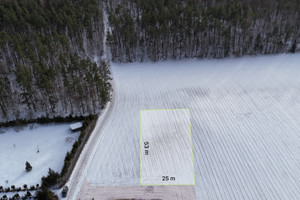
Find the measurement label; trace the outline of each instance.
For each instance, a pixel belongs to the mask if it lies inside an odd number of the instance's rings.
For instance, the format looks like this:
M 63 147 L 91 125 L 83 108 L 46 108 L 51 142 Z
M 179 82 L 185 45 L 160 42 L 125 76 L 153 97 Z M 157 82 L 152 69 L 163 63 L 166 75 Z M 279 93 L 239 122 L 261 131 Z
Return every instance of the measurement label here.
M 149 149 L 148 151 L 149 147 L 149 142 L 144 142 L 145 155 L 148 155 L 149 153 Z
M 195 183 L 193 158 L 192 141 L 190 117 L 189 109 L 164 109 L 160 110 L 140 110 L 140 136 L 139 141 L 140 169 L 140 185 L 194 185 Z
M 163 176 L 162 177 L 162 181 L 175 181 L 176 180 L 175 177 Z

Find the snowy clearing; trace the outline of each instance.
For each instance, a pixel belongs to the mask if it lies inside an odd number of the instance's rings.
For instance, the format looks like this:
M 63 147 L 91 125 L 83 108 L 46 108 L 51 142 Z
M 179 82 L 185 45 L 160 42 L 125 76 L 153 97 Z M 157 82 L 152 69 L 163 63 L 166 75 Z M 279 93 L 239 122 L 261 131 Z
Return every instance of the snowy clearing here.
M 140 159 L 139 144 L 139 110 L 151 109 L 190 108 L 196 180 L 196 197 L 200 200 L 238 200 L 242 199 L 295 200 L 300 199 L 300 74 L 300 54 L 288 55 L 278 55 L 216 60 L 197 60 L 174 62 L 120 64 L 113 64 L 114 86 L 114 102 L 105 122 L 101 126 L 101 134 L 98 134 L 97 140 L 93 140 L 94 146 L 89 146 L 91 154 L 86 161 L 79 164 L 72 180 L 77 181 L 76 189 L 81 188 L 85 180 L 90 184 L 96 186 L 139 185 L 140 174 L 139 163 Z
M 0 185 L 7 187 L 13 185 L 17 187 L 22 187 L 25 183 L 29 186 L 33 185 L 40 184 L 42 176 L 47 176 L 49 167 L 50 168 L 60 173 L 63 166 L 64 159 L 67 152 L 71 150 L 73 144 L 79 136 L 79 132 L 72 133 L 69 126 L 71 124 L 51 124 L 47 125 L 31 124 L 21 128 L 1 128 L 2 132 L 0 135 L 0 144 L 1 148 L 0 155 Z M 33 168 L 30 172 L 25 172 L 25 163 L 27 160 Z M 6 183 L 7 179 L 9 183 Z

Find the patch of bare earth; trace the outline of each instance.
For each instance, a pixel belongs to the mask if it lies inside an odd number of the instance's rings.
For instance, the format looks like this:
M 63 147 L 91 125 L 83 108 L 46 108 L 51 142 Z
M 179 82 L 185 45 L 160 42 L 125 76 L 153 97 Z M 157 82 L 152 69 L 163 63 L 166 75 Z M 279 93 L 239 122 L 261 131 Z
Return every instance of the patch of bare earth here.
M 169 185 L 153 186 L 94 186 L 89 184 L 85 182 L 80 192 L 78 199 L 81 200 L 93 200 L 91 199 L 98 200 L 196 200 L 195 191 L 195 186 L 191 185 L 173 185 L 167 186 Z

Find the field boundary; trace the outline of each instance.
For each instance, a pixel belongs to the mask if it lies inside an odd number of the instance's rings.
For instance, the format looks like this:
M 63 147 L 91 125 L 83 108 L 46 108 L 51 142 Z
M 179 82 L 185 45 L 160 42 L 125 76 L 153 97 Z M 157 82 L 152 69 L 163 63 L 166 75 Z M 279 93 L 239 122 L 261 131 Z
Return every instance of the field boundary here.
M 141 109 L 140 112 L 140 141 L 139 139 L 140 147 L 140 185 L 143 186 L 151 186 L 151 185 L 155 186 L 159 186 L 163 185 L 167 186 L 170 185 L 177 186 L 181 185 L 183 186 L 196 185 L 195 176 L 195 172 L 194 157 L 193 146 L 192 137 L 191 124 L 191 120 L 190 109 L 188 108 L 173 108 L 175 109 L 170 108 L 168 109 Z M 188 113 L 189 132 L 190 136 L 190 144 L 192 157 L 192 161 L 193 179 L 193 183 L 191 184 L 171 184 L 173 183 L 165 184 L 148 184 L 142 183 L 142 151 L 143 147 L 142 136 L 142 112 L 147 111 L 169 111 L 171 110 L 186 110 Z

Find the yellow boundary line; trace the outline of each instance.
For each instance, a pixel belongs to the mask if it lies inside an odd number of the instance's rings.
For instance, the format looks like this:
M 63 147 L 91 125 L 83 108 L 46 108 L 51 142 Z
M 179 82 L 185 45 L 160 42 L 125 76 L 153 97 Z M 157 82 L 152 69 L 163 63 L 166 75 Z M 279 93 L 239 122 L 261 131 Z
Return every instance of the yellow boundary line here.
M 142 110 L 140 110 L 140 185 L 142 185 L 142 178 L 141 180 L 142 174 L 142 170 L 141 172 L 142 168 L 142 129 L 141 120 L 141 116 Z
M 194 186 L 196 183 L 195 173 L 194 160 L 194 155 L 193 148 L 192 137 L 191 122 L 190 109 L 188 109 L 189 121 L 190 135 L 191 143 L 192 157 L 193 172 L 194 176 Z
M 189 108 L 181 108 L 177 109 L 148 109 L 140 110 L 140 185 L 144 186 L 155 185 L 153 186 L 164 185 L 181 185 L 185 186 L 186 185 L 195 185 L 196 183 L 195 173 L 194 160 L 193 146 L 192 139 L 191 123 L 190 110 Z M 189 121 L 190 136 L 191 142 L 192 160 L 193 171 L 194 179 L 194 183 L 192 184 L 142 184 L 142 128 L 141 117 L 142 111 L 166 111 L 168 110 L 186 110 L 188 111 Z

